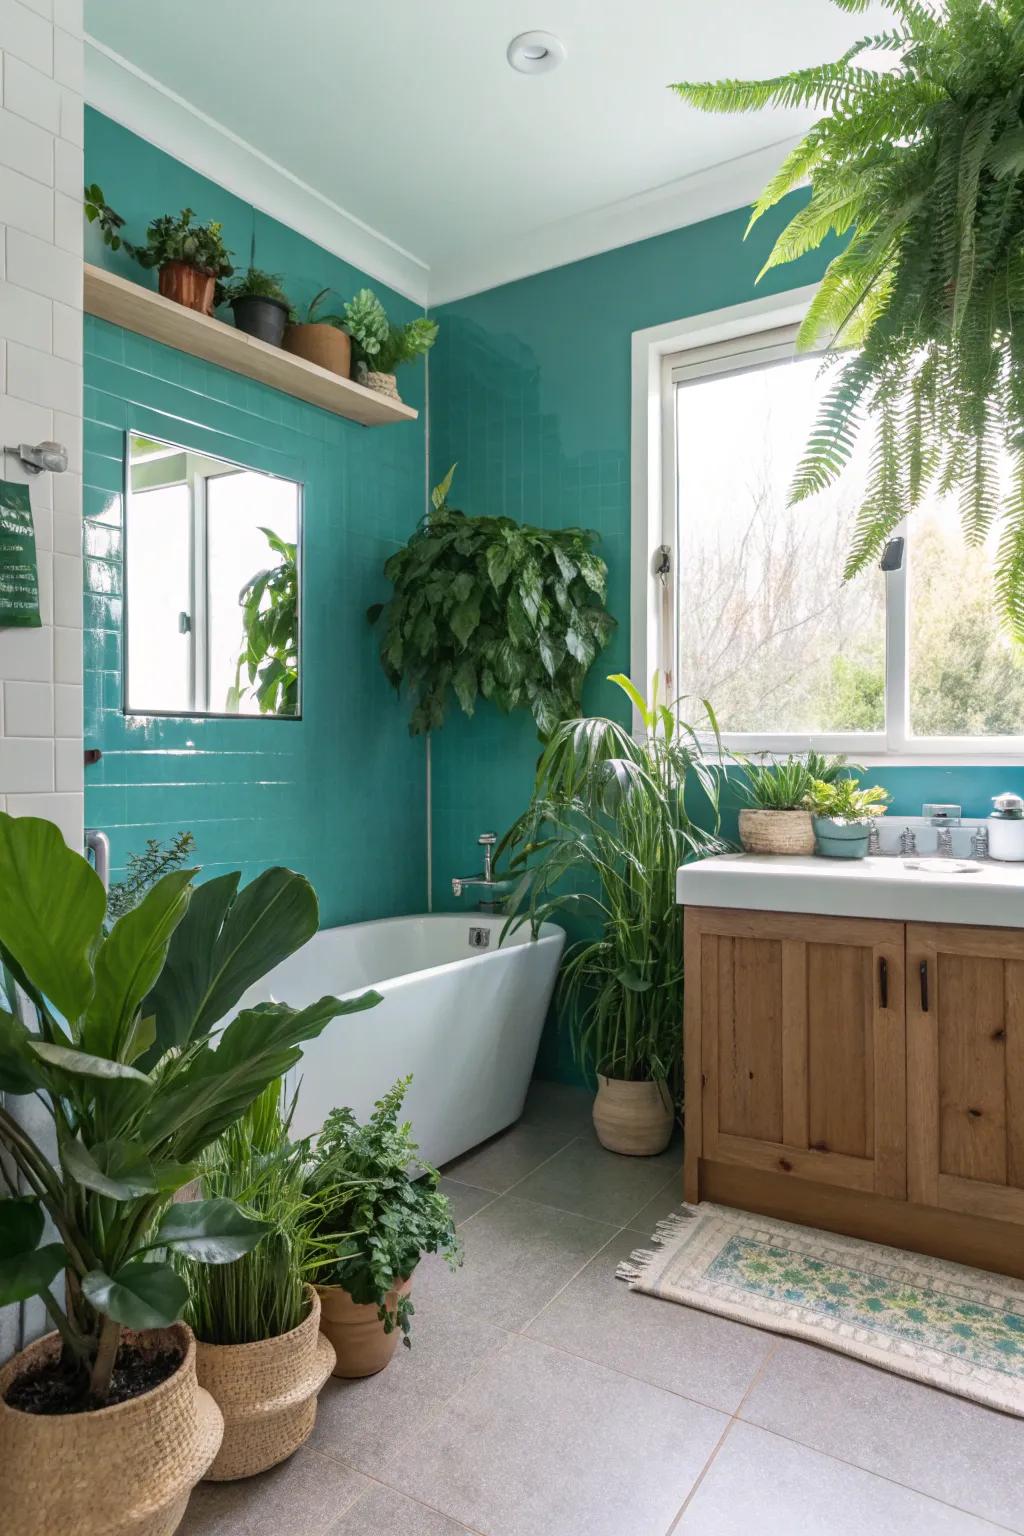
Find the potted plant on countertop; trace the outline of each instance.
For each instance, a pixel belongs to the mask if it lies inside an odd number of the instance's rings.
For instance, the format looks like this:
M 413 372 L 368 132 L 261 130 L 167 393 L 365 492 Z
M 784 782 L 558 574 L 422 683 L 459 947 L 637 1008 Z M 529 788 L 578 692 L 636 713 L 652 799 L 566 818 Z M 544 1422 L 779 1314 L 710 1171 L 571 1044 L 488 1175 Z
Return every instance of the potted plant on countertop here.
M 218 305 L 225 303 L 231 306 L 236 329 L 276 347 L 281 346 L 291 307 L 282 285 L 284 279 L 278 274 L 271 274 L 251 266 L 245 272 L 222 285 L 218 285 L 215 301 Z
M 351 374 L 351 342 L 341 315 L 336 313 L 321 313 L 321 307 L 331 291 L 330 286 L 320 289 L 302 312 L 290 311 L 283 339 L 284 349 L 346 379 Z
M 857 770 L 841 756 L 827 757 L 812 751 L 804 757 L 790 755 L 784 760 L 744 761 L 738 787 L 740 795 L 750 803 L 739 811 L 739 835 L 742 848 L 748 853 L 782 855 L 809 855 L 815 852 L 815 839 L 808 799 L 815 781 L 831 784 Z
M 411 1078 L 404 1078 L 379 1101 L 366 1124 L 361 1126 L 349 1108 L 334 1109 L 323 1123 L 306 1179 L 310 1228 L 309 1275 L 314 1278 L 321 1305 L 320 1327 L 330 1340 L 336 1356 L 335 1376 L 358 1379 L 379 1372 L 390 1362 L 400 1337 L 408 1346 L 413 1306 L 410 1295 L 413 1273 L 423 1254 L 441 1252 L 454 1269 L 462 1259 L 447 1198 L 438 1189 L 440 1173 L 421 1159 L 408 1122 L 399 1123 L 399 1114 Z
M 395 370 L 429 351 L 438 335 L 438 323 L 420 315 L 402 326 L 392 326 L 381 303 L 372 290 L 362 289 L 344 306 L 344 324 L 352 340 L 357 380 L 370 388 L 399 400 Z
M 0 1463 L 5 1517 L 14 1536 L 169 1536 L 180 1521 L 190 1491 L 218 1452 L 223 1422 L 214 1402 L 197 1384 L 194 1338 L 180 1319 L 187 1288 L 166 1254 L 226 1264 L 253 1248 L 267 1228 L 228 1199 L 171 1201 L 193 1178 L 202 1151 L 301 1056 L 301 1047 L 336 1017 L 373 1004 L 377 993 L 344 1000 L 327 996 L 299 1012 L 280 1002 L 242 1010 L 221 1028 L 247 988 L 311 937 L 319 925 L 316 896 L 305 878 L 285 869 L 268 869 L 240 891 L 238 873 L 220 875 L 193 889 L 194 869 L 168 873 L 104 935 L 105 897 L 101 881 L 84 858 L 68 849 L 52 822 L 0 814 L 0 962 L 30 1001 L 34 1016 L 27 1025 L 13 1008 L 0 1011 L 0 1137 L 6 1193 L 0 1200 L 0 1306 L 39 1296 L 57 1330 L 23 1349 L 0 1370 Z M 16 1098 L 34 1096 L 33 1113 L 48 1116 L 49 1136 L 43 1140 L 14 1111 Z M 63 1298 L 50 1290 L 63 1272 Z
M 129 242 L 121 233 L 125 221 L 106 203 L 100 186 L 93 184 L 85 189 L 85 211 L 88 221 L 97 223 L 106 244 L 114 250 L 123 249 L 145 269 L 157 268 L 159 291 L 166 298 L 207 315 L 212 315 L 217 281 L 232 275 L 231 253 L 224 246 L 220 222 L 193 223 L 194 211 L 185 207 L 178 216 L 162 215 L 148 225 L 146 243 L 139 245 Z
M 672 1135 L 681 1079 L 680 1027 L 683 983 L 682 914 L 676 900 L 676 872 L 681 863 L 725 850 L 717 829 L 721 754 L 703 743 L 717 741 L 717 725 L 706 700 L 700 728 L 684 722 L 660 696 L 656 674 L 649 704 L 623 675 L 610 678 L 628 695 L 645 728 L 639 741 L 618 722 L 603 717 L 566 720 L 557 727 L 539 762 L 531 805 L 504 838 L 497 852 L 511 851 L 509 870 L 521 872 L 505 934 L 529 920 L 535 933 L 548 918 L 577 915 L 596 929 L 567 949 L 559 984 L 560 1003 L 570 1019 L 575 1058 L 598 1081 L 593 1116 L 598 1138 L 607 1149 L 634 1156 L 663 1152 Z M 702 811 L 699 822 L 691 817 L 687 799 Z
M 857 859 L 867 857 L 870 827 L 873 819 L 883 814 L 891 797 L 881 785 L 862 789 L 851 778 L 843 778 L 830 783 L 814 780 L 807 799 L 812 813 L 817 854 L 827 857 Z
M 289 1457 L 307 1440 L 314 1426 L 318 1392 L 335 1365 L 334 1350 L 320 1330 L 320 1302 L 315 1290 L 302 1279 L 307 1230 L 303 1226 L 305 1161 L 309 1151 L 308 1141 L 290 1142 L 294 1098 L 283 1113 L 281 1083 L 270 1082 L 241 1118 L 202 1154 L 200 1184 L 204 1198 L 229 1198 L 269 1230 L 257 1246 L 228 1265 L 193 1264 L 185 1274 L 190 1292 L 185 1315 L 195 1334 L 197 1378 L 224 1414 L 224 1436 L 219 1452 L 204 1476 L 209 1480 L 237 1479 L 259 1473 Z

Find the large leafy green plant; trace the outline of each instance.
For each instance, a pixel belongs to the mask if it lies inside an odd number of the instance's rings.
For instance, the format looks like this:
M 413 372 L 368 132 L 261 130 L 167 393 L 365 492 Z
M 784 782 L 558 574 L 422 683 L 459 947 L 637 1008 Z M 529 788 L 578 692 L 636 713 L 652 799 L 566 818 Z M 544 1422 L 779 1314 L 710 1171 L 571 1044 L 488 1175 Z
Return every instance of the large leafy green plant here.
M 509 868 L 522 876 L 511 900 L 506 933 L 529 921 L 535 931 L 550 917 L 577 916 L 598 930 L 567 949 L 559 982 L 559 1002 L 569 1019 L 577 1061 L 588 1070 L 618 1079 L 663 1081 L 678 1087 L 683 974 L 681 910 L 676 903 L 676 870 L 684 861 L 722 850 L 726 846 L 718 835 L 720 774 L 716 719 L 704 700 L 701 729 L 681 721 L 675 708 L 660 700 L 657 675 L 649 704 L 623 675 L 610 678 L 629 696 L 645 729 L 639 740 L 611 718 L 566 719 L 556 729 L 538 764 L 532 802 L 503 840 L 497 852 L 510 851 Z
M 374 371 L 388 373 L 426 353 L 434 345 L 438 332 L 438 323 L 424 316 L 417 317 L 401 326 L 392 326 L 382 304 L 372 290 L 362 289 L 344 306 L 344 326 L 352 338 L 355 361 Z
M 273 1082 L 298 1061 L 303 1042 L 318 1035 L 333 1018 L 376 1003 L 375 992 L 345 1001 L 327 996 L 299 1011 L 274 1002 L 243 1009 L 214 1038 L 214 1032 L 253 983 L 313 935 L 319 918 L 315 894 L 305 878 L 283 868 L 269 869 L 240 891 L 238 873 L 225 874 L 193 888 L 194 869 L 167 874 L 104 935 L 105 892 L 90 864 L 67 848 L 53 823 L 0 814 L 0 960 L 31 1002 L 34 1027 L 25 1024 L 14 1009 L 0 1010 L 0 1090 L 6 1095 L 36 1095 L 52 1118 L 55 1161 L 8 1110 L 0 1106 L 0 1147 L 17 1173 L 0 1202 L 0 1306 L 39 1294 L 63 1340 L 63 1366 L 79 1380 L 82 1405 L 102 1404 L 107 1397 L 123 1329 L 166 1325 L 179 1316 L 187 1292 L 166 1252 L 210 1263 L 231 1262 L 257 1244 L 267 1228 L 226 1198 L 171 1203 L 171 1196 L 196 1175 L 199 1155 Z M 63 1306 L 49 1290 L 62 1269 L 66 1280 Z M 53 1224 L 54 1239 L 43 1241 L 46 1217 Z
M 159 268 L 172 261 L 182 262 L 202 272 L 221 279 L 232 274 L 231 252 L 224 246 L 221 222 L 194 223 L 194 211 L 185 207 L 178 216 L 163 215 L 152 220 L 147 229 L 146 244 L 140 245 L 130 242 L 121 233 L 125 220 L 106 203 L 101 187 L 93 184 L 85 188 L 84 207 L 87 221 L 97 224 L 105 243 L 114 250 L 123 249 L 144 268 Z
M 380 653 L 385 672 L 397 690 L 405 683 L 414 699 L 410 730 L 414 734 L 441 727 L 450 690 L 466 715 L 472 715 L 478 696 L 494 700 L 503 711 L 526 705 L 532 711 L 542 738 L 549 736 L 561 719 L 579 713 L 584 676 L 616 625 L 604 606 L 608 568 L 592 548 L 597 536 L 579 528 L 550 530 L 517 523 L 508 517 L 469 517 L 447 504 L 455 465 L 432 493 L 432 508 L 406 546 L 387 561 L 383 572 L 396 588 L 390 601 L 369 609 L 371 623 L 383 619 L 384 633 Z
M 826 114 L 793 150 L 754 206 L 751 224 L 809 177 L 813 194 L 780 234 L 765 269 L 788 262 L 819 246 L 831 232 L 851 237 L 830 264 L 800 331 L 801 347 L 856 348 L 838 370 L 792 484 L 791 499 L 799 501 L 833 482 L 847 463 L 862 424 L 870 416 L 877 432 L 870 478 L 856 523 L 846 574 L 852 575 L 871 563 L 895 525 L 933 489 L 957 494 L 967 541 L 979 544 L 999 518 L 1003 522 L 995 582 L 1002 613 L 1017 638 L 1024 638 L 1024 0 L 887 0 L 893 28 L 857 41 L 836 63 L 804 68 L 774 79 L 676 85 L 682 98 L 706 111 L 751 111 L 771 106 L 824 108 Z M 889 73 L 866 67 L 865 55 L 881 48 L 896 56 Z M 865 11 L 870 0 L 833 0 L 848 13 Z M 1001 456 L 1009 462 L 1008 484 L 1000 488 Z
M 296 715 L 299 707 L 299 681 L 298 662 L 299 628 L 298 618 L 299 590 L 297 545 L 282 539 L 268 527 L 261 527 L 271 551 L 279 557 L 276 563 L 255 574 L 242 589 L 239 595 L 243 625 L 243 646 L 236 665 L 235 681 L 228 691 L 226 707 L 229 712 L 238 712 L 245 691 L 241 677 L 244 671 L 262 714 Z

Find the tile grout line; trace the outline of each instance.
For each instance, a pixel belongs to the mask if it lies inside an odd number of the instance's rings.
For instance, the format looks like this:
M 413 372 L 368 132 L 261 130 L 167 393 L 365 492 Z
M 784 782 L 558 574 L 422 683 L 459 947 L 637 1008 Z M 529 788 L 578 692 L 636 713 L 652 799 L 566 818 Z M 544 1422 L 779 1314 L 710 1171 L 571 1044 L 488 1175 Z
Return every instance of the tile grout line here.
M 489 1536 L 489 1534 L 476 1527 L 470 1527 L 444 1510 L 402 1490 L 372 1474 L 362 1472 L 348 1464 L 332 1457 L 336 1464 L 345 1466 L 370 1483 L 371 1487 L 361 1491 L 353 1501 L 338 1517 L 339 1519 L 356 1509 L 356 1506 L 376 1488 L 383 1489 L 387 1492 L 395 1495 L 450 1522 L 469 1536 Z M 320 1536 L 331 1536 L 330 1525 Z

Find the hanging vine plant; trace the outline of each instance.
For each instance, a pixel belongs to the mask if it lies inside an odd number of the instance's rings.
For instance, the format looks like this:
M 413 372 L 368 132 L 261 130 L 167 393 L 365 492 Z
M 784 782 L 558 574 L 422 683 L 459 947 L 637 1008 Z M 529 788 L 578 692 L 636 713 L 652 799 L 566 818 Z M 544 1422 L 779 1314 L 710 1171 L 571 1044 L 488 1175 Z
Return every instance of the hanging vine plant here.
M 414 699 L 409 732 L 417 734 L 441 727 L 450 692 L 466 714 L 472 716 L 478 696 L 493 700 L 504 712 L 521 706 L 531 708 L 541 739 L 546 739 L 561 720 L 580 714 L 583 679 L 616 625 L 604 606 L 608 568 L 594 550 L 597 534 L 577 528 L 551 530 L 518 523 L 508 517 L 467 516 L 447 502 L 455 465 L 432 493 L 432 508 L 406 545 L 386 562 L 383 573 L 395 585 L 391 600 L 368 609 L 369 621 L 384 624 L 380 652 L 383 669 L 397 691 L 405 684 Z
M 798 346 L 844 353 L 789 493 L 798 502 L 834 482 L 849 460 L 859 431 L 869 417 L 877 429 L 869 480 L 856 522 L 845 573 L 851 577 L 872 562 L 896 524 L 932 491 L 956 494 L 966 540 L 976 545 L 1001 524 L 995 581 L 999 606 L 1010 632 L 1024 641 L 1024 0 L 887 0 L 894 27 L 856 42 L 837 62 L 757 82 L 681 83 L 673 87 L 685 101 L 710 112 L 755 111 L 769 106 L 825 108 L 826 114 L 793 150 L 754 206 L 750 225 L 808 178 L 813 194 L 780 234 L 764 270 L 789 262 L 822 244 L 830 232 L 851 237 L 832 261 L 801 327 Z M 880 49 L 897 58 L 890 70 L 867 67 Z M 844 12 L 863 12 L 870 0 L 832 0 Z

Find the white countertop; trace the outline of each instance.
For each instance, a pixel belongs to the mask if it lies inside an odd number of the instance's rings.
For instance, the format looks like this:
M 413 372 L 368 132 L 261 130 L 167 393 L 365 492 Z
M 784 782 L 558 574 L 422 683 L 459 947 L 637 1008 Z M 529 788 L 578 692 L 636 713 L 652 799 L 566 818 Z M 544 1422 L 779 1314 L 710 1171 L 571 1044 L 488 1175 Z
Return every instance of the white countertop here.
M 677 874 L 677 901 L 683 905 L 1006 927 L 1024 927 L 1024 863 L 884 857 L 844 860 L 813 856 L 776 856 L 727 853 L 680 867 Z

